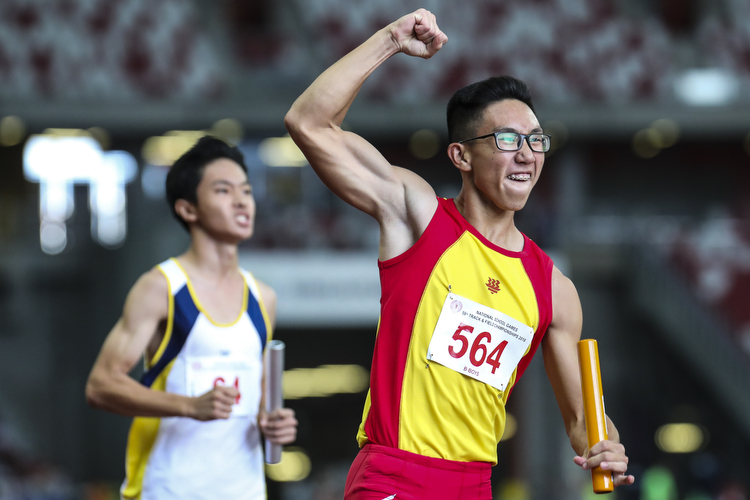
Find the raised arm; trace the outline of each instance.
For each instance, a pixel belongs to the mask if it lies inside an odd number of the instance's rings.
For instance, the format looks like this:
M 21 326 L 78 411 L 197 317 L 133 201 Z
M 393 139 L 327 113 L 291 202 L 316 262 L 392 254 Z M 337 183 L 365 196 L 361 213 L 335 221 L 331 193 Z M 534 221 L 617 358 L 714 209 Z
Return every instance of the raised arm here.
M 195 398 L 162 391 L 156 391 L 144 386 L 130 377 L 129 373 L 150 345 L 161 338 L 159 330 L 167 317 L 168 303 L 168 286 L 165 278 L 156 268 L 142 276 L 132 288 L 125 303 L 123 314 L 108 335 L 94 364 L 86 386 L 86 399 L 91 406 L 127 416 L 143 416 L 154 417 L 183 416 L 203 420 L 212 420 L 218 418 L 228 418 L 237 393 L 233 387 L 218 386 L 202 396 Z
M 423 8 L 399 19 L 381 30 L 321 74 L 295 102 L 285 118 L 285 124 L 292 138 L 301 149 L 320 178 L 335 194 L 351 205 L 375 218 L 381 225 L 381 259 L 397 255 L 411 246 L 427 225 L 437 205 L 434 191 L 423 179 L 407 170 L 392 166 L 372 145 L 359 136 L 341 129 L 341 122 L 366 78 L 386 60 L 398 52 L 427 59 L 436 53 L 448 39 L 439 29 L 434 16 Z
M 578 455 L 574 461 L 585 470 L 598 466 L 613 472 L 615 486 L 625 485 L 634 483 L 634 476 L 626 474 L 628 461 L 624 447 L 620 443 L 619 434 L 611 420 L 607 417 L 608 440 L 598 443 L 589 450 L 587 440 L 577 350 L 577 343 L 580 339 L 582 326 L 582 311 L 579 297 L 573 283 L 554 267 L 552 279 L 553 309 L 553 318 L 542 344 L 545 368 L 563 418 L 566 430 L 573 448 Z

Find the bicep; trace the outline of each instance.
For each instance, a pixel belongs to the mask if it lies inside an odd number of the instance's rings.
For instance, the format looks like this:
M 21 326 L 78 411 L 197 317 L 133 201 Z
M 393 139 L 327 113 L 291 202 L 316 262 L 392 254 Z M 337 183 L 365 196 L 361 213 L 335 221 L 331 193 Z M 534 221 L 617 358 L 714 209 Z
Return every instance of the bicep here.
M 292 133 L 293 137 L 317 174 L 331 191 L 349 204 L 373 217 L 380 222 L 396 217 L 406 221 L 414 197 L 434 198 L 434 193 L 426 182 L 420 177 L 393 165 L 370 143 L 356 134 L 332 126 L 311 131 Z
M 139 335 L 139 331 L 134 331 L 125 327 L 121 317 L 109 333 L 103 344 L 95 365 L 95 370 L 99 369 L 112 373 L 127 373 L 134 367 L 145 351 L 150 340 L 151 336 Z
M 94 371 L 104 371 L 111 374 L 126 374 L 135 366 L 158 331 L 158 327 L 167 314 L 168 304 L 167 289 L 158 281 L 164 277 L 146 274 L 138 281 L 129 294 L 124 307 L 122 315 L 110 332 L 104 342 L 94 367 Z

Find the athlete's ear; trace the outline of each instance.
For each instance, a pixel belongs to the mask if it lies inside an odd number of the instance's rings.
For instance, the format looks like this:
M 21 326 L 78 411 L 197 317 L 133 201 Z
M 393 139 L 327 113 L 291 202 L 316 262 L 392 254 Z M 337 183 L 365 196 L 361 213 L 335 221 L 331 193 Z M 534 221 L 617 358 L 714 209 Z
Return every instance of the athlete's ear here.
M 195 205 L 184 199 L 178 199 L 175 203 L 175 212 L 187 223 L 191 223 L 197 221 L 197 211 Z
M 447 151 L 449 157 L 453 164 L 461 171 L 468 172 L 472 170 L 471 163 L 471 156 L 469 150 L 465 145 L 456 142 L 449 144 Z

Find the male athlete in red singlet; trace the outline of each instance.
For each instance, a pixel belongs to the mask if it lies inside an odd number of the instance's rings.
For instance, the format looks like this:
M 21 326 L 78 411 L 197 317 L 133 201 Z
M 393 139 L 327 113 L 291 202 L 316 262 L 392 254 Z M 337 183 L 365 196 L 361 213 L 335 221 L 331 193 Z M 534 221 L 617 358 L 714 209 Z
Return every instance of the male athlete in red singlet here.
M 522 208 L 541 173 L 550 138 L 541 129 L 525 84 L 511 77 L 490 78 L 457 91 L 448 104 L 449 156 L 461 173 L 463 186 L 455 200 L 440 199 L 422 177 L 391 164 L 366 140 L 339 127 L 364 80 L 387 59 L 398 52 L 429 59 L 448 41 L 430 12 L 421 9 L 388 25 L 324 72 L 294 104 L 285 119 L 288 130 L 322 180 L 342 199 L 375 218 L 380 226 L 379 263 L 382 289 L 381 314 L 372 367 L 371 386 L 358 436 L 361 450 L 350 470 L 344 497 L 351 500 L 491 499 L 490 467 L 497 462 L 496 447 L 505 427 L 505 402 L 540 344 L 546 366 L 578 464 L 584 469 L 599 466 L 614 473 L 616 485 L 632 484 L 634 477 L 626 474 L 628 460 L 614 425 L 608 420 L 609 439 L 588 449 L 587 445 L 576 345 L 581 333 L 582 311 L 575 287 L 514 224 L 514 213 Z

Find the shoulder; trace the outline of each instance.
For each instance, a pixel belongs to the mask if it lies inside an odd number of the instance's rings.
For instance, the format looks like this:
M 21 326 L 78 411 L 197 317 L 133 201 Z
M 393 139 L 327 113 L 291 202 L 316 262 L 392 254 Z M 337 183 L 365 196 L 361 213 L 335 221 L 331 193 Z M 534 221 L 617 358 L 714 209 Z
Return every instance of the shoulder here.
M 167 279 L 164 273 L 160 270 L 158 266 L 155 266 L 140 276 L 134 285 L 132 291 L 136 291 L 149 294 L 154 293 L 167 293 L 169 287 Z
M 168 302 L 169 286 L 165 276 L 156 266 L 140 276 L 131 289 L 126 300 L 125 313 L 146 314 L 158 314 L 162 313 L 166 315 L 168 307 Z
M 576 290 L 575 286 L 571 279 L 564 275 L 560 270 L 560 269 L 553 265 L 552 270 L 551 276 L 553 289 L 553 294 L 560 293 L 569 293 Z
M 577 290 L 573 282 L 566 276 L 555 266 L 553 266 L 551 279 L 552 283 L 553 325 L 573 326 L 582 324 L 582 314 L 580 301 Z
M 261 281 L 256 279 L 257 286 L 262 297 L 267 306 L 270 305 L 267 303 L 271 302 L 275 305 L 277 301 L 277 295 L 274 289 L 267 284 Z
M 277 303 L 277 295 L 275 291 L 272 287 L 250 274 L 256 286 L 258 292 L 266 309 L 270 314 L 275 315 Z
M 273 288 L 261 281 L 256 279 L 257 286 L 270 321 L 272 326 L 275 325 L 277 308 L 277 295 Z

